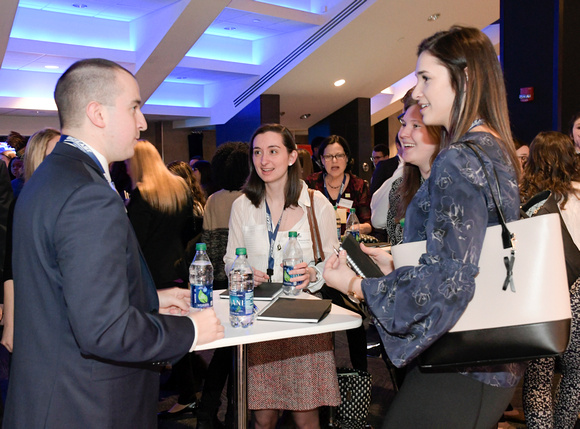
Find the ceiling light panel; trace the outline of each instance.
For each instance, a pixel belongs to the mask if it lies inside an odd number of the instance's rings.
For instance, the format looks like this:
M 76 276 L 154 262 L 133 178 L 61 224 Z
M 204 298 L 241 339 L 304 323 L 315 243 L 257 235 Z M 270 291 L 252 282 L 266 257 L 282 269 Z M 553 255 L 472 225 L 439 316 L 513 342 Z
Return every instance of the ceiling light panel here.
M 12 38 L 88 46 L 92 47 L 125 50 L 131 50 L 130 37 L 130 28 L 128 23 L 112 20 L 98 19 L 82 16 L 78 16 L 72 19 L 66 14 L 23 8 L 18 8 L 10 36 Z
M 19 4 L 19 8 L 25 8 L 36 9 L 74 15 L 97 17 L 127 22 L 141 17 L 149 13 L 182 0 L 124 0 L 122 1 L 114 0 L 28 0 L 20 0 Z M 78 4 L 87 5 L 84 8 L 74 7 L 73 4 Z

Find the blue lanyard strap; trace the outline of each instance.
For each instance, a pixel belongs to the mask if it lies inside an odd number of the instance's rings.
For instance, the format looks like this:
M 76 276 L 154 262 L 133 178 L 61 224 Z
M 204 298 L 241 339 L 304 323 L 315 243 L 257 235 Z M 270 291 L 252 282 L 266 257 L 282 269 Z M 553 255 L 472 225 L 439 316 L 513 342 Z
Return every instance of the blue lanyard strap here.
M 342 194 L 343 193 L 346 180 L 346 173 L 344 173 L 343 181 L 342 182 L 337 199 L 334 206 L 338 207 Z M 331 198 L 328 192 L 325 177 L 326 179 L 326 174 L 324 174 L 323 177 L 324 191 L 325 195 L 330 202 Z
M 273 228 L 273 224 L 270 210 L 267 202 L 265 200 L 266 214 L 266 220 L 268 232 L 269 240 L 269 249 L 268 268 L 267 273 L 270 277 L 273 275 L 274 263 L 274 247 L 277 234 L 281 223 L 283 211 L 274 230 Z
M 68 135 L 62 135 L 60 141 L 61 141 L 80 150 L 86 154 L 94 161 L 101 171 L 104 176 L 104 171 L 101 164 L 92 150 L 88 145 L 80 140 Z
M 61 135 L 60 141 L 78 149 L 87 155 L 95 162 L 102 174 L 104 178 L 112 189 L 113 191 L 117 192 L 114 183 L 110 182 L 106 175 L 102 165 L 91 148 L 87 144 L 82 141 L 71 136 L 65 135 Z

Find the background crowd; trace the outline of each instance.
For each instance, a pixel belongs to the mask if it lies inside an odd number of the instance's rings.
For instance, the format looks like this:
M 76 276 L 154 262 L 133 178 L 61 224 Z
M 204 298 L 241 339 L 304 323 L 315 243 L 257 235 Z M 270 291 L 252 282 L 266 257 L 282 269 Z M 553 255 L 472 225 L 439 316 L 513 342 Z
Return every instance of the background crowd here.
M 276 123 L 260 126 L 248 141 L 220 144 L 212 159 L 164 160 L 153 143 L 139 139 L 130 157 L 105 157 L 109 168 L 103 174 L 119 194 L 118 207 L 124 207 L 156 291 L 188 290 L 188 270 L 198 242 L 205 242 L 214 268 L 214 290 L 227 289 L 227 275 L 238 247 L 246 247 L 256 283 L 282 280 L 282 252 L 290 231 L 298 231 L 305 262 L 293 267 L 301 287 L 361 314 L 367 323 L 347 333 L 351 367 L 367 371 L 366 327 L 369 323 L 379 331 L 387 369 L 398 372 L 394 382 L 399 392 L 388 410 L 384 427 L 421 427 L 427 420 L 439 427 L 493 427 L 506 409 L 522 376 L 525 419 L 529 428 L 574 428 L 580 409 L 580 297 L 580 113 L 571 118 L 568 134 L 544 131 L 528 143 L 511 136 L 502 73 L 492 44 L 478 29 L 455 27 L 424 40 L 419 48 L 416 86 L 405 95 L 394 155 L 385 144 L 372 149 L 374 173 L 370 184 L 353 173 L 354 158 L 348 142 L 338 134 L 313 138 L 309 151 L 298 147 L 290 130 Z M 488 187 L 475 184 L 465 172 L 477 162 L 466 143 L 477 143 L 485 155 L 485 167 L 496 172 L 508 221 L 520 218 L 520 208 L 526 217 L 557 212 L 561 220 L 573 317 L 570 347 L 562 356 L 529 362 L 433 374 L 421 373 L 414 360 L 428 344 L 448 331 L 462 314 L 473 295 L 477 264 L 486 226 L 498 224 L 497 214 L 485 202 L 491 198 Z M 332 336 L 327 334 L 254 344 L 248 348 L 248 402 L 256 428 L 275 428 L 281 410 L 291 411 L 297 428 L 319 428 L 321 407 L 334 407 L 340 403 Z M 19 312 L 13 266 L 23 226 L 14 207 L 22 194 L 29 205 L 36 171 L 43 161 L 49 164 L 44 170 L 51 171 L 66 145 L 81 145 L 55 129 L 42 129 L 27 139 L 14 131 L 0 148 L 0 251 L 0 272 L 3 277 L 2 344 L 10 354 L 15 348 L 14 314 Z M 197 428 L 230 427 L 234 421 L 231 409 L 222 423 L 217 417 L 222 389 L 231 387 L 231 348 L 217 349 L 207 367 L 187 345 L 165 369 L 178 394 L 177 402 L 157 416 L 162 420 L 197 414 Z M 332 247 L 339 247 L 336 220 L 339 215 L 343 235 L 349 208 L 354 208 L 364 238 L 391 244 L 426 240 L 429 255 L 417 265 L 393 270 L 388 255 L 376 247 L 366 250 L 382 269 L 385 277 L 360 280 L 345 263 L 343 254 L 335 256 Z M 420 305 L 412 298 L 434 285 L 448 284 L 459 270 L 465 273 L 456 291 L 433 295 Z M 315 210 L 326 262 L 314 261 L 307 210 Z M 366 300 L 366 306 L 353 305 L 346 295 L 352 292 Z M 557 368 L 561 374 L 554 396 L 551 387 Z M 459 224 L 443 214 L 461 212 Z M 441 216 L 432 216 L 429 207 L 436 207 Z M 460 268 L 455 255 L 463 255 Z

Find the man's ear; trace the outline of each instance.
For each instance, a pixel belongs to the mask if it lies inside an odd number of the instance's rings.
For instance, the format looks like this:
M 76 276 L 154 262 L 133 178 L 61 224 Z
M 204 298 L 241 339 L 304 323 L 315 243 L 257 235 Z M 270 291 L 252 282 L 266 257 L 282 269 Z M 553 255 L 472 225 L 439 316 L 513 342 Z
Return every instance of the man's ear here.
M 92 101 L 87 105 L 86 109 L 86 115 L 93 125 L 100 128 L 104 128 L 106 124 L 106 113 L 103 105 L 96 101 Z

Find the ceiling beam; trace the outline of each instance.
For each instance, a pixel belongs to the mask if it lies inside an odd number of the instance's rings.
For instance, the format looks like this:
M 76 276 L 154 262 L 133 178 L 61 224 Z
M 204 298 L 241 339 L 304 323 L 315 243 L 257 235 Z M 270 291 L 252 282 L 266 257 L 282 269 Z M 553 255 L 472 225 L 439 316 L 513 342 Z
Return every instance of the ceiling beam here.
M 228 6 L 229 8 L 254 13 L 300 22 L 313 25 L 322 25 L 327 18 L 325 16 L 313 13 L 265 3 L 258 2 L 251 0 L 231 0 Z
M 0 65 L 3 62 L 11 32 L 19 1 L 17 0 L 2 0 L 2 13 L 0 13 Z
M 174 22 L 158 43 L 153 46 L 144 46 L 138 56 L 143 55 L 143 49 L 150 49 L 151 53 L 146 55 L 144 60 L 138 61 L 137 70 L 135 74 L 140 86 L 141 95 L 144 102 L 148 99 L 175 68 L 204 32 L 228 4 L 229 0 L 191 0 L 177 16 Z M 141 28 L 141 34 L 146 30 L 151 34 L 155 34 L 159 30 L 155 25 L 156 19 L 146 21 L 146 28 Z

